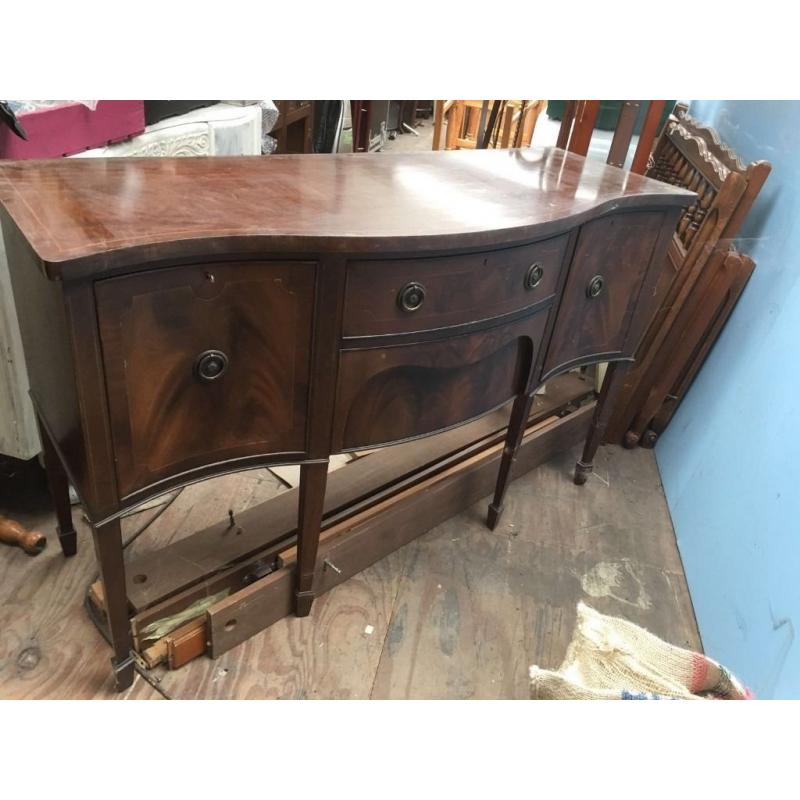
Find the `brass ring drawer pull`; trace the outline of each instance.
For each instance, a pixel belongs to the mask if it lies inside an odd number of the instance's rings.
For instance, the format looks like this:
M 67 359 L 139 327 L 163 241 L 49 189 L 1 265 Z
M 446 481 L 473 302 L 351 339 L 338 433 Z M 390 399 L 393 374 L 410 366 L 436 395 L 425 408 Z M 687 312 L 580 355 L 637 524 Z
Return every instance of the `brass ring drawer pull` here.
M 202 382 L 211 382 L 223 376 L 227 370 L 228 366 L 228 358 L 226 354 L 218 350 L 207 350 L 202 353 L 196 358 L 193 371 L 196 378 Z
M 524 288 L 529 291 L 535 289 L 540 283 L 544 275 L 544 270 L 542 264 L 538 262 L 536 262 L 529 267 L 524 280 Z
M 587 298 L 592 299 L 597 298 L 603 291 L 605 282 L 603 277 L 600 275 L 595 275 L 589 282 L 586 289 L 586 294 Z
M 399 308 L 406 312 L 413 312 L 418 310 L 422 305 L 424 301 L 426 292 L 425 288 L 420 282 L 410 282 L 399 291 L 397 301 Z

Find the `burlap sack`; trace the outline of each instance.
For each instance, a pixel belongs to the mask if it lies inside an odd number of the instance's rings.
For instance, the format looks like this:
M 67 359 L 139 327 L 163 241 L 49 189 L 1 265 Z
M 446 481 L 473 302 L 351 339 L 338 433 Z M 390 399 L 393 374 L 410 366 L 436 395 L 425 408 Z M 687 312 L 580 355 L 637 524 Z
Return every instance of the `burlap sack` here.
M 728 670 L 706 656 L 668 644 L 642 628 L 626 620 L 601 614 L 582 603 L 578 603 L 576 627 L 564 661 L 557 671 L 544 670 L 534 666 L 530 667 L 531 699 L 747 699 L 752 696 Z

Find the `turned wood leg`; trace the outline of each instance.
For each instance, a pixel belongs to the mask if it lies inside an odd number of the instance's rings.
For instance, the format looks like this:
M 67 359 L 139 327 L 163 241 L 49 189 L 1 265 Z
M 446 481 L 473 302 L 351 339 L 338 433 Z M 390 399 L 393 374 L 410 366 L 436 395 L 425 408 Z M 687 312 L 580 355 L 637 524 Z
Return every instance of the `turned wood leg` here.
M 44 426 L 40 424 L 39 429 L 42 446 L 43 459 L 51 498 L 54 505 L 57 519 L 57 534 L 64 556 L 74 556 L 77 551 L 77 535 L 73 526 L 71 505 L 69 493 L 69 481 L 65 470 Z
M 301 465 L 299 494 L 296 584 L 296 615 L 302 617 L 310 613 L 314 597 L 314 579 L 324 503 L 328 464 L 326 462 Z
M 129 619 L 120 520 L 116 519 L 98 528 L 93 528 L 94 545 L 104 591 L 109 632 L 114 653 L 112 660 L 116 690 L 123 691 L 133 683 L 134 671 L 133 660 L 131 654 L 133 644 Z
M 511 471 L 527 422 L 534 395 L 534 393 L 519 395 L 515 398 L 510 418 L 504 447 L 501 459 L 493 501 L 488 507 L 487 522 L 488 527 L 493 530 L 496 526 L 502 511 L 504 498 L 508 484 L 510 480 Z
M 606 428 L 613 414 L 615 402 L 619 396 L 624 383 L 625 375 L 630 366 L 630 362 L 613 362 L 608 367 L 581 458 L 576 464 L 574 478 L 575 484 L 582 485 L 586 483 L 588 476 L 593 470 L 593 460 L 599 446 L 603 442 Z

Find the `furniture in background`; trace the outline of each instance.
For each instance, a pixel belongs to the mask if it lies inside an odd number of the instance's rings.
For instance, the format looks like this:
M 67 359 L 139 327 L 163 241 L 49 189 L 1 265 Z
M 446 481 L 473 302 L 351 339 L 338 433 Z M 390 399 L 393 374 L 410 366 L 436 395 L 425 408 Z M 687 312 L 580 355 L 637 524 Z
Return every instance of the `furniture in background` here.
M 283 574 L 293 575 L 295 613 L 308 615 L 327 563 L 319 552 L 329 456 L 425 437 L 476 419 L 514 399 L 487 521 L 496 526 L 538 385 L 584 363 L 612 361 L 574 478 L 585 483 L 622 381 L 653 311 L 654 286 L 678 219 L 694 194 L 553 148 L 516 150 L 350 156 L 324 155 L 255 159 L 153 159 L 19 162 L 0 165 L 0 212 L 45 460 L 65 555 L 77 549 L 67 488 L 74 484 L 92 528 L 103 585 L 116 684 L 122 690 L 133 681 L 134 657 L 128 596 L 151 579 L 145 572 L 126 576 L 119 519 L 124 513 L 170 489 L 226 472 L 283 463 L 301 463 L 295 554 Z M 252 625 L 259 594 L 269 602 L 279 573 L 266 558 L 240 606 L 227 597 L 222 628 Z M 265 527 L 248 531 L 231 518 L 215 531 L 215 543 L 237 538 L 253 552 L 275 552 L 276 540 Z M 292 203 L 269 187 L 292 185 Z M 370 540 L 351 543 L 363 550 Z
M 654 375 L 648 393 L 629 428 L 636 433 L 642 446 L 652 447 L 665 429 L 688 390 L 731 313 L 755 266 L 751 258 L 731 248 L 715 250 L 686 301 L 681 307 L 662 347 L 663 352 L 670 354 L 660 371 Z
M 314 119 L 313 100 L 276 100 L 275 104 L 278 109 L 278 117 L 271 134 L 277 141 L 276 153 L 281 154 L 313 153 L 313 135 Z
M 167 118 L 146 128 L 141 134 L 121 142 L 92 148 L 106 139 L 82 139 L 83 147 L 74 157 L 94 158 L 98 157 L 260 155 L 267 139 L 276 113 L 271 101 L 261 101 L 255 104 L 222 103 Z M 29 389 L 16 311 L 14 306 L 4 242 L 0 235 L 0 350 L 8 355 L 0 361 L 0 454 L 26 460 L 35 457 L 41 450 L 33 409 L 28 395 Z M 80 114 L 91 116 L 92 112 L 81 105 Z M 98 101 L 98 111 L 102 111 L 108 101 Z
M 42 101 L 8 101 L 9 109 L 16 115 L 18 123 L 25 132 L 27 139 L 21 138 L 5 125 L 0 124 L 0 159 L 54 158 L 77 153 L 92 148 L 123 140 L 140 133 L 145 129 L 144 100 L 125 100 L 75 101 L 46 100 Z
M 445 135 L 444 150 L 522 147 L 530 146 L 537 120 L 548 104 L 546 100 L 435 100 L 433 150 L 441 149 L 443 132 Z
M 168 116 L 147 127 L 143 133 L 125 141 L 79 153 L 78 157 L 172 157 L 243 155 L 260 155 L 262 151 L 262 138 L 265 134 L 263 122 L 265 112 L 258 103 L 244 105 L 237 103 L 220 102 L 209 106 L 203 106 L 176 116 Z
M 671 243 L 657 287 L 658 310 L 642 342 L 639 359 L 627 375 L 608 426 L 606 441 L 633 447 L 640 443 L 653 446 L 727 319 L 754 266 L 750 259 L 730 250 L 730 246 L 772 167 L 765 160 L 746 165 L 720 140 L 716 132 L 695 122 L 681 106 L 662 132 L 646 174 L 651 178 L 695 191 L 697 199 L 682 215 Z M 691 340 L 692 346 L 677 356 L 678 342 L 684 349 Z M 679 367 L 681 377 L 666 379 Z
M 403 135 L 414 130 L 417 118 L 430 116 L 430 104 L 434 101 L 406 100 L 350 100 L 353 135 L 353 152 L 370 152 L 380 150 L 386 143 L 387 139 L 397 134 Z
M 607 159 L 607 163 L 620 167 L 624 166 L 642 105 L 647 105 L 630 171 L 640 174 L 644 173 L 665 112 L 665 101 L 658 100 L 644 101 L 627 100 L 622 103 L 615 127 Z M 581 155 L 587 155 L 601 106 L 601 100 L 570 100 L 566 102 L 557 141 L 557 146 Z
M 183 115 L 201 108 L 217 104 L 221 100 L 144 100 L 145 125 L 149 126 L 154 125 L 168 118 Z

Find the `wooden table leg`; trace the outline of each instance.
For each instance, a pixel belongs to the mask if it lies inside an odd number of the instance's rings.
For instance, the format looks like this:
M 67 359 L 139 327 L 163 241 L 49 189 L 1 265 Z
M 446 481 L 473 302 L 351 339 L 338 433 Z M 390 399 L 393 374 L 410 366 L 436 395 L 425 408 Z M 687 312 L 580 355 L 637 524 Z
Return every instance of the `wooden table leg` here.
M 504 497 L 510 478 L 511 471 L 526 425 L 534 396 L 532 392 L 528 394 L 520 394 L 515 398 L 508 426 L 504 449 L 501 459 L 493 501 L 489 506 L 487 517 L 487 525 L 492 531 L 496 526 L 502 511 Z
M 57 520 L 57 534 L 64 556 L 74 556 L 77 551 L 77 535 L 73 525 L 71 505 L 69 493 L 69 481 L 63 466 L 48 434 L 43 425 L 39 424 L 40 439 L 42 444 L 43 459 L 50 493 L 55 509 Z
M 133 646 L 129 619 L 120 520 L 116 519 L 98 528 L 93 528 L 94 544 L 105 595 L 109 633 L 114 651 L 112 666 L 117 691 L 123 691 L 133 683 L 134 670 L 131 652 Z
M 296 586 L 296 615 L 300 617 L 307 616 L 310 612 L 314 598 L 314 579 L 324 503 L 328 465 L 327 461 L 301 465 L 299 493 Z
M 613 362 L 608 366 L 581 459 L 576 463 L 574 478 L 574 483 L 578 485 L 584 485 L 593 470 L 593 460 L 598 448 L 603 441 L 607 425 L 613 415 L 615 403 L 618 398 L 624 383 L 625 376 L 632 362 Z

